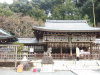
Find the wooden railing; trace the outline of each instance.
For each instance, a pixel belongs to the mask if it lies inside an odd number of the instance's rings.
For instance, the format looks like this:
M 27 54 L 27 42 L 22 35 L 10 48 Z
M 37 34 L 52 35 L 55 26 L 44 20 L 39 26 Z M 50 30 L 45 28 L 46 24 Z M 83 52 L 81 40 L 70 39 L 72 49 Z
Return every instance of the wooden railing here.
M 16 54 L 12 53 L 14 54 L 10 53 L 6 53 L 8 54 L 2 53 L 0 53 L 0 60 L 7 61 L 15 61 L 16 57 Z M 43 55 L 44 54 L 27 54 L 26 56 L 28 60 L 38 59 L 42 59 Z M 22 54 L 17 54 L 17 60 L 20 60 L 18 61 L 23 60 L 21 59 L 25 56 Z
M 9 54 L 0 53 L 0 60 L 5 61 L 15 61 L 16 59 L 16 54 L 7 53 Z M 52 54 L 53 59 L 76 59 L 76 55 L 74 53 L 72 57 L 68 54 Z M 94 54 L 90 55 L 88 54 L 86 55 L 85 53 L 84 55 L 80 55 L 80 59 L 100 59 L 100 54 Z M 42 53 L 37 53 L 39 54 L 28 54 L 26 55 L 28 59 L 28 60 L 41 59 L 42 59 L 43 55 Z M 18 61 L 22 60 L 23 56 L 23 54 L 17 54 L 17 61 Z

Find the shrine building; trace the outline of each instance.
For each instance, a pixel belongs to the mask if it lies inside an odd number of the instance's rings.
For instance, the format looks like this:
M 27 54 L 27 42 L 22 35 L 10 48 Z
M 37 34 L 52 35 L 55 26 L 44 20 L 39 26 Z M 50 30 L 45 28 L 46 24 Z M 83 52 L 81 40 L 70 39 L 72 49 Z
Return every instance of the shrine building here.
M 17 41 L 17 38 L 13 35 L 1 28 L 0 29 L 0 44 L 11 44 L 16 41 Z
M 34 34 L 39 44 L 43 45 L 44 47 L 44 51 L 48 51 L 47 50 L 50 46 L 52 49 L 52 54 L 61 54 L 59 55 L 68 54 L 71 56 L 73 56 L 74 55 L 76 51 L 76 47 L 79 47 L 79 49 L 84 51 L 85 52 L 90 53 L 88 54 L 98 53 L 100 49 L 96 49 L 95 51 L 94 46 L 96 45 L 94 41 L 98 38 L 100 38 L 100 28 L 94 27 L 89 26 L 86 20 L 46 20 L 45 25 L 41 27 L 34 26 L 33 28 Z

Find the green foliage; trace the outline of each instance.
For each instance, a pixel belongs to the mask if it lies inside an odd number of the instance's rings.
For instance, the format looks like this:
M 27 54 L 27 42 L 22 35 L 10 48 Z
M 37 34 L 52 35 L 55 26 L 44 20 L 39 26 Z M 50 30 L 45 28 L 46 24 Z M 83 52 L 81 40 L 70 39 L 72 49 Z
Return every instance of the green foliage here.
M 93 3 L 92 0 L 88 0 L 85 2 L 84 3 L 81 7 L 82 11 L 81 9 L 82 18 L 83 17 L 87 14 L 89 17 L 91 23 L 93 24 L 94 17 L 93 16 L 93 5 L 94 3 L 94 8 L 95 16 L 96 20 L 95 18 L 96 22 L 100 22 L 100 18 L 99 20 L 100 16 L 100 13 L 99 15 L 100 11 L 100 0 L 93 0 Z
M 32 17 L 36 18 L 36 20 L 43 19 L 41 20 L 45 20 L 46 19 L 46 15 L 45 15 L 44 11 L 37 8 L 31 8 L 33 9 L 28 11 L 27 10 L 26 15 L 28 15 Z
M 100 22 L 100 0 L 97 0 L 95 3 L 96 7 L 95 7 L 96 19 L 97 22 Z
M 35 19 L 39 20 L 40 19 L 45 20 L 46 19 L 46 15 L 45 15 L 44 11 L 36 7 L 33 7 L 31 3 L 28 3 L 19 2 L 15 3 L 10 6 L 11 10 L 15 12 L 16 13 L 21 13 L 25 16 L 28 15 L 35 18 Z
M 53 4 L 52 0 L 45 0 L 40 2 L 40 7 L 39 5 L 40 9 L 41 9 L 45 10 L 47 14 L 47 11 L 52 9 L 53 5 Z
M 90 20 L 88 15 L 87 14 L 81 19 L 86 20 L 87 20 L 88 23 L 92 28 L 93 24 Z
M 54 19 L 69 20 L 87 19 L 89 22 L 93 23 L 93 7 L 92 0 L 72 0 L 74 1 L 70 0 L 33 0 L 30 2 L 27 1 L 29 0 L 19 0 L 13 3 L 14 4 L 9 5 L 5 3 L 3 5 L 1 2 L 0 7 L 0 16 L 11 16 L 16 13 L 21 14 L 21 17 L 25 16 L 29 16 L 33 18 L 35 19 L 33 20 L 35 20 L 42 21 L 40 20 L 45 21 L 47 19 Z M 96 18 L 96 22 L 100 22 L 100 13 L 99 15 L 100 11 L 100 0 L 93 0 L 95 12 Z M 47 17 L 49 11 L 52 14 L 51 17 Z M 22 25 L 24 24 L 19 23 Z M 20 24 L 15 24 L 18 25 Z
M 0 8 L 0 16 L 11 16 L 13 13 L 11 10 L 3 9 Z
M 65 15 L 66 9 L 64 5 L 56 5 L 58 6 L 54 6 L 52 13 L 52 18 L 55 19 L 65 19 Z
M 93 13 L 90 12 L 94 11 L 92 9 L 92 4 L 90 0 L 89 0 L 86 2 L 85 3 L 82 7 L 82 8 L 81 12 L 83 17 L 84 17 L 86 13 L 89 17 L 90 19 L 91 17 L 91 23 L 93 20 Z
M 61 20 L 66 19 L 70 20 L 75 19 L 73 20 L 77 19 L 81 19 L 81 17 L 79 9 L 76 7 L 75 8 L 75 4 L 70 1 L 72 0 L 65 0 L 67 1 L 63 3 L 58 5 L 54 6 L 52 13 L 52 18 L 55 19 L 63 19 Z
M 0 4 L 0 16 L 9 16 L 13 15 L 13 13 L 9 8 L 8 4 Z
M 24 44 L 16 42 L 14 42 L 13 45 L 19 45 L 18 49 L 17 50 L 18 53 L 21 53 L 22 49 L 23 51 L 24 45 Z
M 87 0 L 76 0 L 78 1 L 76 5 L 78 7 L 82 7 Z

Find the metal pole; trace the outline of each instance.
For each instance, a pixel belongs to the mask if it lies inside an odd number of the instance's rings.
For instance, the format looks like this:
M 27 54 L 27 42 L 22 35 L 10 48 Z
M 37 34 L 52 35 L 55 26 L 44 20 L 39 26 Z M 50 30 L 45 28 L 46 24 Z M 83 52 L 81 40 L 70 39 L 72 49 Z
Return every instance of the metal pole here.
M 94 4 L 94 1 L 92 0 L 93 11 L 93 15 L 94 25 L 92 26 L 96 27 L 95 16 Z

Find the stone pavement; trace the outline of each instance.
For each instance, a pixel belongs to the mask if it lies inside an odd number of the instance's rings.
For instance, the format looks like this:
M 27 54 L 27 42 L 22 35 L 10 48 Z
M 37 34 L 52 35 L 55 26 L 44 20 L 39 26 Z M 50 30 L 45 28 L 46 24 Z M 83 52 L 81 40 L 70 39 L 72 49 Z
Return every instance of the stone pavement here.
M 82 60 L 78 61 L 74 60 L 54 60 L 54 65 L 53 66 L 54 70 L 65 70 L 78 69 L 100 69 L 100 60 Z M 34 66 L 40 68 L 41 68 L 41 60 L 34 60 L 36 61 L 32 61 Z
M 100 60 L 82 60 L 78 61 L 74 60 L 54 60 L 53 70 L 54 69 L 56 71 L 69 71 L 69 70 L 73 72 L 78 75 L 82 75 L 86 74 L 90 75 L 88 74 L 95 75 L 100 75 Z M 41 60 L 36 60 L 38 61 L 32 61 L 34 65 L 34 66 L 42 68 L 41 67 L 41 63 L 40 65 Z M 37 62 L 37 63 L 36 64 L 36 62 Z M 48 66 L 48 68 L 49 68 L 49 67 Z
M 54 60 L 54 65 L 53 66 L 54 72 L 45 72 L 47 73 L 41 72 L 35 72 L 37 73 L 32 72 L 33 68 L 42 68 L 41 65 L 42 67 L 41 62 L 41 60 L 34 60 L 32 61 L 35 67 L 34 67 L 29 71 L 23 71 L 22 73 L 18 73 L 14 70 L 12 68 L 6 69 L 8 68 L 0 68 L 0 75 L 34 75 L 32 74 L 37 75 L 62 75 L 60 74 L 67 75 L 100 75 L 100 60 L 82 60 L 78 61 L 74 60 Z M 48 68 L 50 67 L 46 68 L 49 70 Z
M 11 69 L 0 69 L 0 75 L 77 75 L 71 71 L 62 71 L 50 72 L 45 72 L 47 73 L 41 72 L 35 72 L 29 71 L 17 72 L 15 70 Z
M 100 75 L 100 73 L 96 71 L 92 70 L 71 70 L 77 75 Z M 100 71 L 100 70 L 99 69 L 99 71 Z

